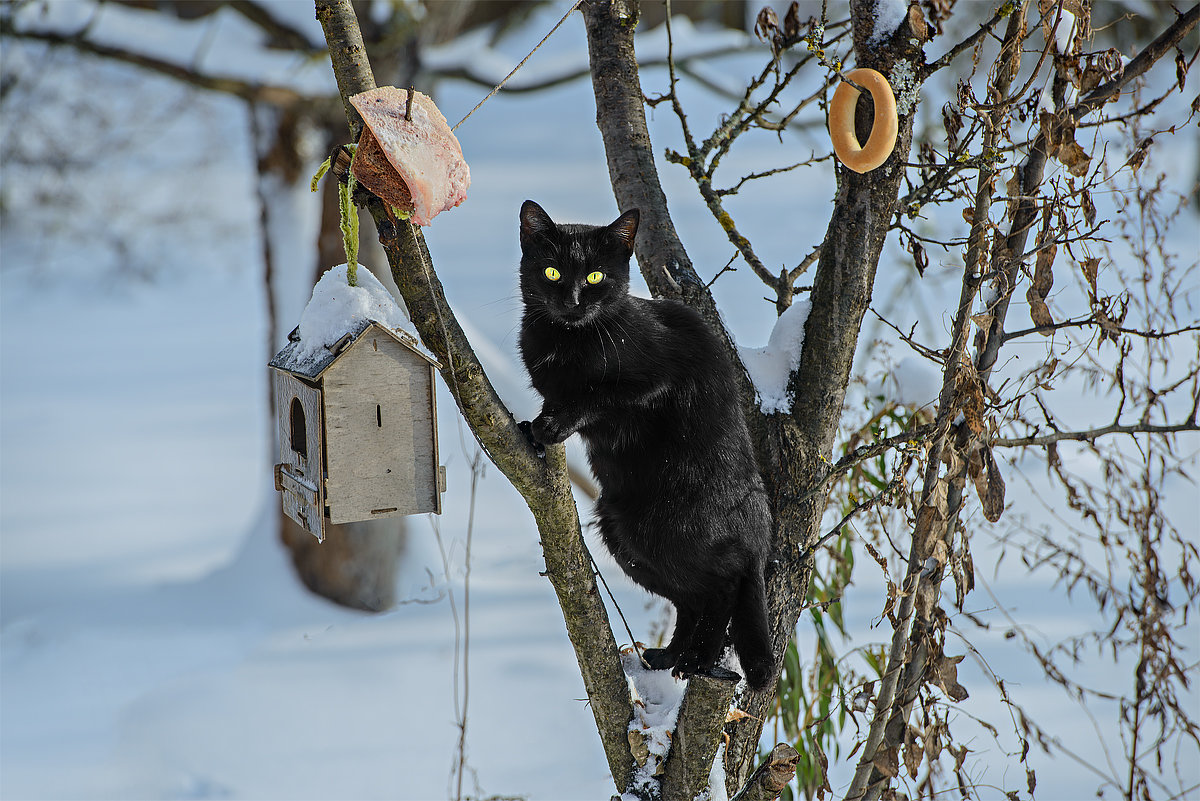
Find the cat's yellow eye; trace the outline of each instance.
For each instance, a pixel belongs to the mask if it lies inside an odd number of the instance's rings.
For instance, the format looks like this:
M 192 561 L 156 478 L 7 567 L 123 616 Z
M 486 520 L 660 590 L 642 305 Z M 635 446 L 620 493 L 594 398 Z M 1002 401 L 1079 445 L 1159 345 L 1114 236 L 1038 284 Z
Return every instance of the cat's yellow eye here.
M 599 283 L 604 279 L 604 274 L 599 271 L 593 271 L 587 275 L 586 279 L 588 283 L 594 285 Z
M 545 276 L 552 281 L 558 281 L 561 276 L 560 272 L 554 267 L 547 267 L 544 271 Z

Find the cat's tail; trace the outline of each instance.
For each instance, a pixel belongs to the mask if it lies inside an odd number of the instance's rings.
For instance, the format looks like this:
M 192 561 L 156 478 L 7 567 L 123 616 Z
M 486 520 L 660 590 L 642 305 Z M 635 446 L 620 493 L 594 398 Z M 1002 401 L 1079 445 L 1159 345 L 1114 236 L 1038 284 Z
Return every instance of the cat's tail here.
M 765 690 L 770 684 L 773 677 L 775 660 L 772 648 L 765 594 L 765 584 L 762 568 L 756 566 L 750 570 L 741 582 L 731 621 L 731 634 L 734 646 L 750 687 L 757 691 Z

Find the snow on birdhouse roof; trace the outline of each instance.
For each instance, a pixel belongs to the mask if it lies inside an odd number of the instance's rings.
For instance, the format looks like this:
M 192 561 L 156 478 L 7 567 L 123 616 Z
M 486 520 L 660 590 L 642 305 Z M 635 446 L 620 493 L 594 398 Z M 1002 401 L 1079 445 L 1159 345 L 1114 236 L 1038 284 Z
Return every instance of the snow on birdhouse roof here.
M 343 264 L 326 271 L 314 288 L 312 297 L 301 315 L 300 323 L 290 336 L 288 344 L 275 355 L 268 365 L 314 380 L 326 370 L 370 328 L 375 327 L 436 367 L 441 367 L 431 353 L 421 346 L 416 330 L 389 292 L 370 272 L 364 269 L 357 272 L 358 286 L 350 287 L 347 281 L 347 265 Z

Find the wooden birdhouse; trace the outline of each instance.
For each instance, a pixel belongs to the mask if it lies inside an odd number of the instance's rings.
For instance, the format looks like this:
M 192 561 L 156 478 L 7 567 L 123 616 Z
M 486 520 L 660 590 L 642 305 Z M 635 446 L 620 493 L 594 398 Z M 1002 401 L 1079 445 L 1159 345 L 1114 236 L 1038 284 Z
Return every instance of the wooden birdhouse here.
M 275 487 L 282 492 L 284 513 L 323 541 L 326 522 L 343 523 L 428 512 L 441 513 L 441 494 L 445 489 L 445 471 L 439 464 L 433 370 L 439 366 L 408 333 L 368 319 L 333 344 L 319 348 L 315 354 L 304 350 L 297 331 L 292 332 L 288 344 L 270 362 L 277 421 L 280 462 L 275 466 Z

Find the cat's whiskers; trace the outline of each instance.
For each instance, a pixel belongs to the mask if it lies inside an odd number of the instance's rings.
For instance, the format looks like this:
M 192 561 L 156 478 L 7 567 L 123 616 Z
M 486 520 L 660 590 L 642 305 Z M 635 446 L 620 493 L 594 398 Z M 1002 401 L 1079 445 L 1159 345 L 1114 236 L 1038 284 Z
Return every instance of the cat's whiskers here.
M 614 339 L 605 319 L 602 317 L 597 319 L 597 329 L 607 336 L 614 349 L 614 353 L 617 364 L 617 374 L 615 378 L 619 379 L 621 374 L 620 347 Z M 601 340 L 602 351 L 605 356 L 605 371 L 607 375 L 607 367 L 608 363 L 606 351 L 603 347 L 603 343 Z M 610 319 L 608 322 L 616 322 Z

